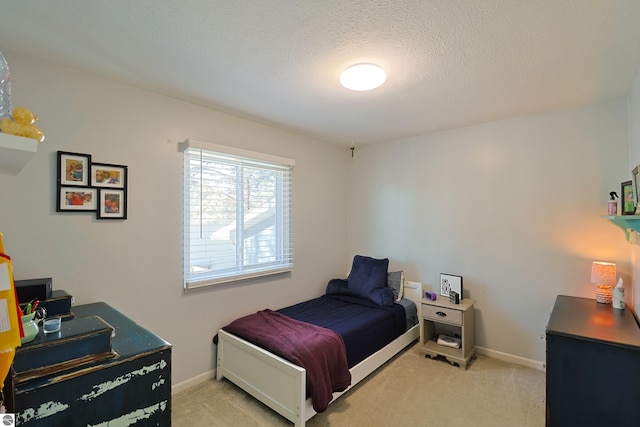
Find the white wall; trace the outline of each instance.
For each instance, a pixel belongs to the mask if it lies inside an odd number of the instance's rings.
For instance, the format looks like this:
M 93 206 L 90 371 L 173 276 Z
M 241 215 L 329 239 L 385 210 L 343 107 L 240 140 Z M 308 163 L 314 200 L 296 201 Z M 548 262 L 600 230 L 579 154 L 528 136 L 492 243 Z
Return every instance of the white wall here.
M 37 154 L 17 176 L 0 175 L 0 231 L 4 233 L 5 249 L 13 258 L 16 279 L 53 277 L 55 288 L 65 290 L 74 296 L 78 304 L 100 301 L 106 302 L 173 344 L 173 383 L 180 383 L 214 368 L 215 352 L 211 342 L 216 330 L 236 317 L 263 308 L 279 308 L 322 293 L 329 279 L 343 276 L 347 268 L 346 237 L 346 179 L 350 151 L 286 131 L 144 91 L 5 51 L 11 72 L 14 106 L 27 106 L 40 118 L 37 124 L 47 135 Z M 186 138 L 213 142 L 295 159 L 296 165 L 293 174 L 293 228 L 296 270 L 291 274 L 250 282 L 237 286 L 184 294 L 182 288 L 182 157 L 175 143 Z M 56 155 L 57 150 L 92 154 L 94 161 L 127 165 L 129 169 L 128 219 L 124 221 L 99 221 L 90 213 L 55 213 Z
M 545 361 L 544 343 L 541 339 L 556 296 L 562 294 L 595 298 L 595 289 L 590 282 L 591 261 L 598 260 L 617 262 L 620 276 L 628 283 L 630 277 L 629 248 L 622 231 L 600 217 L 607 213 L 608 192 L 620 190 L 620 183 L 630 178 L 625 99 L 602 104 L 511 119 L 388 143 L 356 148 L 350 172 L 349 252 L 389 257 L 393 268 L 403 268 L 410 279 L 423 282 L 431 289 L 439 290 L 439 273 L 462 275 L 464 279 L 464 297 L 476 299 L 476 344 L 482 347 L 533 361 Z

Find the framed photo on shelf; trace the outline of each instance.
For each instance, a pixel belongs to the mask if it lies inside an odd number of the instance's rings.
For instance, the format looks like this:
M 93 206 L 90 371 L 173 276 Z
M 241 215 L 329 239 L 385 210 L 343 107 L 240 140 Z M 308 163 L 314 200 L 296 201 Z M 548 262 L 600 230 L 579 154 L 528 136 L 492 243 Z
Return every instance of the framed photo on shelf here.
M 127 219 L 127 196 L 126 189 L 119 189 L 99 188 L 97 212 L 97 219 Z
M 91 166 L 91 155 L 89 154 L 78 153 L 58 151 L 57 166 L 57 179 L 58 187 L 63 186 L 90 186 L 90 181 L 89 177 Z
M 621 211 L 622 215 L 634 215 L 636 211 L 636 203 L 633 184 L 633 181 L 626 181 L 621 183 L 621 191 L 622 207 Z
M 126 188 L 127 172 L 127 166 L 102 163 L 91 163 L 91 185 L 95 187 L 108 188 L 119 188 L 123 189 Z
M 441 273 L 440 276 L 440 295 L 442 296 L 449 297 L 449 292 L 452 290 L 458 293 L 460 300 L 464 299 L 463 298 L 463 278 L 460 276 Z
M 632 170 L 632 182 L 634 198 L 636 209 L 635 214 L 640 216 L 640 197 L 638 185 L 640 184 L 638 176 L 640 172 L 640 164 Z
M 74 187 L 70 186 L 58 186 L 58 195 L 56 211 L 58 212 L 81 211 L 96 211 L 97 201 L 97 189 L 89 187 L 84 187 L 78 186 Z

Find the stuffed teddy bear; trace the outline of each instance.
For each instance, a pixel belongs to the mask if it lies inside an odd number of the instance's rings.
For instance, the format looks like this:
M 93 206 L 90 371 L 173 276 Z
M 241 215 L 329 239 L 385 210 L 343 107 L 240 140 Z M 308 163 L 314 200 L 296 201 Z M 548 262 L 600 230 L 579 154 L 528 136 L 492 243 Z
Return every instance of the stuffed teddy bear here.
M 0 118 L 0 131 L 5 133 L 29 138 L 37 140 L 39 142 L 43 142 L 45 136 L 41 130 L 33 124 L 37 119 L 29 109 L 22 107 L 18 107 L 13 110 L 11 115 L 13 119 L 6 117 Z

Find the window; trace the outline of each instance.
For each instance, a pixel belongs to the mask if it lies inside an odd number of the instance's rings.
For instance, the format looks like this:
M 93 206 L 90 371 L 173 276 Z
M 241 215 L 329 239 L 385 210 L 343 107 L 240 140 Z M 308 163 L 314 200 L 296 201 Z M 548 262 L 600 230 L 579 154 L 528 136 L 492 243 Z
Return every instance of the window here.
M 294 165 L 293 160 L 216 145 L 188 140 L 181 144 L 184 152 L 184 272 L 185 288 L 189 289 L 293 270 L 293 256 L 291 236 L 290 197 L 291 170 Z

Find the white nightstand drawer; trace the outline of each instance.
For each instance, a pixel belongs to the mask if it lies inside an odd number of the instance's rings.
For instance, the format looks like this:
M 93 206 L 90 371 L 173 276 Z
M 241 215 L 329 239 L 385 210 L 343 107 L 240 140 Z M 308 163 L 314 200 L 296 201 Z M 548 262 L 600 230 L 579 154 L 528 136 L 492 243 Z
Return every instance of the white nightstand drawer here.
M 434 320 L 440 322 L 444 322 L 457 325 L 462 325 L 462 312 L 458 310 L 449 309 L 441 307 L 426 304 L 422 304 L 422 317 L 426 319 Z

